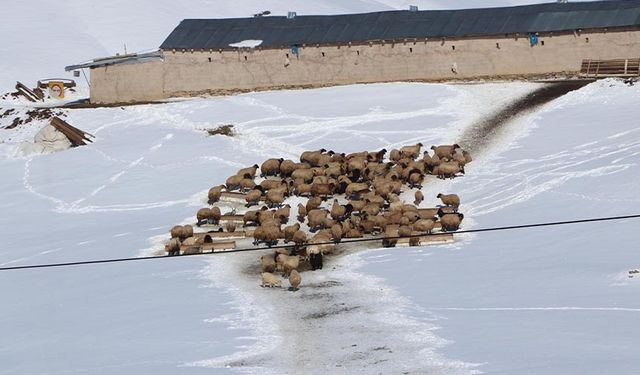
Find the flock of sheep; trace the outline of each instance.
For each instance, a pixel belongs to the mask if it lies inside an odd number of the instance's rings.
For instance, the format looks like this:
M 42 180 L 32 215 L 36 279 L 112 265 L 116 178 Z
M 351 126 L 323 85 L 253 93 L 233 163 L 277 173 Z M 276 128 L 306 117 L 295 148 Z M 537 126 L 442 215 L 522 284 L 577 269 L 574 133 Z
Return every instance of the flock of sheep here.
M 213 186 L 208 193 L 209 207 L 198 210 L 196 217 L 198 226 L 203 223 L 221 225 L 221 210 L 215 206 L 225 191 L 241 191 L 247 208 L 242 220 L 245 227 L 254 226 L 253 245 L 276 246 L 280 240 L 292 245 L 261 257 L 262 286 L 281 286 L 282 282 L 276 271 L 288 279 L 292 290 L 296 290 L 301 282 L 300 272 L 307 269 L 316 270 L 323 267 L 323 256 L 333 252 L 336 244 L 344 239 L 381 236 L 384 246 L 395 246 L 399 237 L 409 237 L 410 246 L 419 244 L 420 235 L 429 234 L 437 227 L 443 232 L 456 231 L 464 217 L 458 210 L 461 201 L 456 194 L 437 194 L 443 204 L 438 208 L 418 208 L 425 198 L 420 189 L 427 175 L 433 175 L 439 178 L 453 178 L 464 173 L 464 166 L 472 160 L 470 155 L 456 144 L 431 147 L 432 155 L 428 150 L 421 153 L 422 143 L 390 151 L 386 160 L 386 150 L 346 154 L 323 150 L 302 152 L 299 162 L 281 159 L 270 159 L 261 164 L 242 169 L 226 180 L 225 185 Z M 171 239 L 166 246 L 168 255 L 180 255 L 181 244 L 196 244 L 192 226 L 187 225 L 171 228 Z M 399 196 L 408 187 L 417 189 L 412 203 L 403 202 Z M 224 228 L 229 232 L 237 230 L 235 223 L 229 220 Z M 299 202 L 294 212 L 290 204 L 284 204 L 290 198 Z M 292 214 L 296 214 L 297 222 L 289 223 Z M 259 170 L 261 181 L 255 182 Z M 249 209 L 262 203 L 261 208 Z

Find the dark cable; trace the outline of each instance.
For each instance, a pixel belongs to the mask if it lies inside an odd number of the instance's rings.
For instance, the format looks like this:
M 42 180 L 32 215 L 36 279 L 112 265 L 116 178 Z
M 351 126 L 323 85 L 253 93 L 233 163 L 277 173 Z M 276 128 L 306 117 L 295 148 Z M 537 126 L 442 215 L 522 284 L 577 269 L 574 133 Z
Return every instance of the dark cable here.
M 632 215 L 595 218 L 555 222 L 539 223 L 497 227 L 474 229 L 451 232 L 426 233 L 400 237 L 381 237 L 354 239 L 342 241 L 339 244 L 344 244 L 376 241 L 429 236 L 436 236 L 448 233 L 459 234 L 488 232 L 554 226 L 619 220 L 640 218 L 640 214 Z M 95 260 L 29 265 L 5 267 L 0 267 L 0 271 L 60 267 L 95 264 L 112 263 L 157 259 L 180 258 L 180 257 L 223 254 L 252 251 L 294 248 L 295 245 L 278 245 L 270 247 L 266 246 L 227 250 L 215 252 L 188 254 L 176 256 L 150 256 L 140 257 L 118 258 Z M 305 245 L 332 245 L 337 243 L 332 242 L 314 243 L 308 243 Z

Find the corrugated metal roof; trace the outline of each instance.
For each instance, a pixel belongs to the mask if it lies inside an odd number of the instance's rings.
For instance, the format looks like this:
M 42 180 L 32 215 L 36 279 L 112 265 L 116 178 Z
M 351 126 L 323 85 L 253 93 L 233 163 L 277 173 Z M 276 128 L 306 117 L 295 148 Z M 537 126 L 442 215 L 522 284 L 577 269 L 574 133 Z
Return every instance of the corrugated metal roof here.
M 572 30 L 577 29 L 622 27 L 640 25 L 640 0 L 611 0 L 607 1 L 552 3 L 512 7 L 433 11 L 391 11 L 357 14 L 318 16 L 298 16 L 292 19 L 272 16 L 249 18 L 215 19 L 184 19 L 161 45 L 160 49 L 219 49 L 230 48 L 229 44 L 247 40 L 263 40 L 261 47 L 301 44 L 315 44 L 357 42 L 410 38 L 427 38 L 458 37 Z

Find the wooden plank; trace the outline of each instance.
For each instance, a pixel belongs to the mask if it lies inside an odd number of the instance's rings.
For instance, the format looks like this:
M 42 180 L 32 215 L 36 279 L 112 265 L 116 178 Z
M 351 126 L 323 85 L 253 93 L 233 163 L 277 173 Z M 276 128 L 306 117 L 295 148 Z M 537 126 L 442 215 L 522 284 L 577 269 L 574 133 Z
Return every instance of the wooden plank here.
M 71 125 L 57 116 L 56 116 L 54 117 L 53 117 L 52 121 L 54 121 L 60 126 L 68 128 L 71 131 L 81 137 L 85 140 L 89 142 L 93 141 L 89 138 L 95 138 L 95 136 L 90 133 L 87 132 L 79 129 Z
M 63 123 L 61 121 L 58 117 L 51 118 L 50 124 L 65 135 L 71 142 L 75 146 L 79 146 L 86 145 L 85 139 L 77 133 L 72 130 Z
M 439 233 L 437 234 L 428 235 L 419 237 L 419 246 L 423 246 L 435 244 L 449 243 L 454 241 L 453 233 Z M 397 240 L 397 246 L 409 246 L 411 238 L 401 238 Z
M 32 102 L 42 101 L 33 91 L 23 84 L 20 82 L 18 80 L 15 87 L 18 92 Z
M 214 252 L 217 250 L 230 250 L 236 248 L 236 241 L 217 241 L 215 242 L 202 244 L 190 245 L 182 245 L 180 248 L 181 254 L 190 253 Z
M 198 238 L 203 238 L 207 236 L 210 236 L 212 240 L 234 238 L 247 238 L 247 232 L 243 231 L 227 232 L 223 232 L 213 231 L 211 232 L 202 232 L 194 233 L 194 237 Z

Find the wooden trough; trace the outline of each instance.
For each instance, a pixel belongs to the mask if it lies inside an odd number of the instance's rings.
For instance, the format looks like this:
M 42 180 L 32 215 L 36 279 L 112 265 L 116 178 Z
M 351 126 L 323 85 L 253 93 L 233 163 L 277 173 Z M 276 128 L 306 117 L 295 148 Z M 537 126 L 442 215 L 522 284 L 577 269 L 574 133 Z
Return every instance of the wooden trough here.
M 415 246 L 433 245 L 438 244 L 449 243 L 454 241 L 453 233 L 437 233 L 439 234 L 434 234 L 418 237 L 419 243 Z M 397 240 L 396 247 L 401 247 L 410 246 L 410 240 L 413 238 L 401 238 Z
M 207 236 L 210 241 L 215 241 L 222 239 L 229 239 L 236 238 L 240 239 L 248 237 L 248 233 L 244 231 L 226 232 L 210 231 L 212 232 L 206 232 L 194 233 L 194 237 L 198 239 L 203 238 L 205 242 L 209 242 L 207 240 Z
M 220 200 L 223 201 L 233 201 L 245 203 L 246 202 L 245 198 L 246 194 L 245 193 L 229 191 L 222 191 Z
M 236 248 L 236 241 L 214 241 L 214 242 L 192 245 L 183 245 L 179 248 L 182 254 L 205 253 L 221 252 L 229 250 L 232 250 Z

